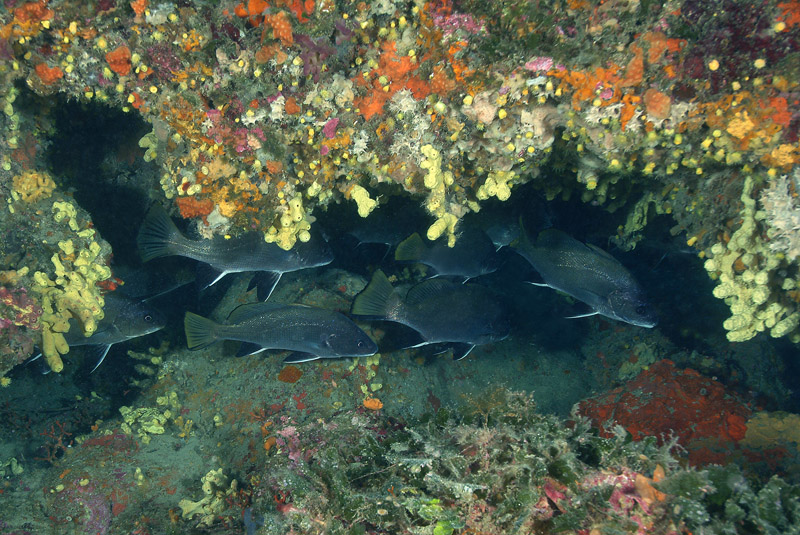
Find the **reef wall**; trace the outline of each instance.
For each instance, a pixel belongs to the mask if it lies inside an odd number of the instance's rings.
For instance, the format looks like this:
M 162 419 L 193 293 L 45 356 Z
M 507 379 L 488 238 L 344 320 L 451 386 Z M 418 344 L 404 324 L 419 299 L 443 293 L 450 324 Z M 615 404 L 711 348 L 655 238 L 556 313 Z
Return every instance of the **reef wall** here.
M 139 141 L 145 160 L 159 165 L 161 192 L 153 192 L 209 236 L 254 229 L 284 248 L 308 239 L 314 211 L 343 199 L 355 202 L 362 217 L 379 208 L 379 193 L 415 195 L 431 215 L 427 238 L 455 241 L 458 221 L 490 198 L 507 200 L 521 183 L 531 183 L 549 198 L 579 196 L 583 201 L 625 214 L 614 241 L 623 248 L 634 248 L 653 214 L 673 214 L 675 235 L 684 231 L 718 285 L 713 293 L 729 305 L 732 316 L 724 322 L 730 341 L 744 341 L 763 331 L 800 340 L 798 169 L 800 3 L 770 1 L 757 6 L 727 0 L 674 2 L 554 0 L 545 2 L 412 1 L 336 2 L 329 0 L 130 2 L 118 0 L 79 1 L 6 2 L 0 14 L 0 130 L 0 186 L 8 202 L 1 221 L 4 306 L 21 311 L 22 318 L 0 325 L 1 340 L 23 338 L 13 356 L 0 355 L 0 375 L 22 359 L 32 341 L 41 344 L 50 367 L 59 370 L 67 319 L 76 318 L 88 336 L 102 313 L 102 282 L 109 279 L 107 244 L 92 233 L 90 217 L 64 195 L 59 177 L 50 177 L 40 158 L 48 111 L 21 110 L 14 104 L 21 92 L 102 103 L 142 117 L 153 129 Z M 36 244 L 36 249 L 21 256 L 13 244 Z M 56 233 L 43 241 L 37 232 Z

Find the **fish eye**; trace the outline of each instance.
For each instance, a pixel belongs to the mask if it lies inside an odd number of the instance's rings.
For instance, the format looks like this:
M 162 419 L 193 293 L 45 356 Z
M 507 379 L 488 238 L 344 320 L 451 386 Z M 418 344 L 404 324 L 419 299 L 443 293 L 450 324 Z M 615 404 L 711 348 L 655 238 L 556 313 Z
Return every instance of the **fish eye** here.
M 148 314 L 147 313 L 144 317 L 144 320 L 147 322 L 151 322 L 153 319 L 152 315 Z
M 647 311 L 647 307 L 643 306 L 645 305 L 639 305 L 635 310 L 635 311 L 638 315 L 642 316 L 646 315 Z
M 359 340 L 357 343 L 357 347 L 359 348 L 363 348 L 365 344 L 364 343 L 363 341 Z

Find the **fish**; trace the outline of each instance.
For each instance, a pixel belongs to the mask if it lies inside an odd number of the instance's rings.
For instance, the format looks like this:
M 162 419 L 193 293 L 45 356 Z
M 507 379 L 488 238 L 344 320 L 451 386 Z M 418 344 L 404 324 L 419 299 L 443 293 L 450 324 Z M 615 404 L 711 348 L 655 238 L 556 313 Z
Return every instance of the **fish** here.
M 496 251 L 508 246 L 519 238 L 519 227 L 516 223 L 510 224 L 500 223 L 496 223 L 487 227 L 485 231 L 493 243 Z
M 103 317 L 97 324 L 97 329 L 88 337 L 84 336 L 83 332 L 73 319 L 69 320 L 70 330 L 63 336 L 70 348 L 81 346 L 91 346 L 92 353 L 96 355 L 97 361 L 90 373 L 95 371 L 102 363 L 106 357 L 112 345 L 144 336 L 158 331 L 164 328 L 166 324 L 166 319 L 163 314 L 144 301 L 136 300 L 114 293 L 109 293 L 104 296 Z M 40 352 L 29 360 L 35 360 L 42 356 Z
M 573 297 L 589 306 L 592 312 L 574 316 L 570 318 L 586 317 L 597 314 L 638 326 L 652 328 L 657 324 L 657 317 L 644 292 L 631 273 L 615 258 L 607 252 L 593 245 L 584 243 L 555 228 L 546 229 L 538 234 L 535 243 L 531 241 L 520 221 L 521 230 L 520 239 L 515 249 L 541 276 L 544 282 L 536 285 L 550 287 Z
M 379 244 L 384 245 L 390 248 L 401 242 L 412 230 L 408 217 L 400 219 L 387 210 L 383 209 L 377 210 L 367 218 L 360 221 L 359 224 L 346 233 L 351 236 L 358 242 L 358 246 L 365 244 Z
M 123 281 L 115 291 L 133 300 L 152 301 L 171 293 L 180 288 L 194 282 L 195 278 L 194 271 L 181 264 L 170 263 L 168 267 L 160 266 L 156 269 L 132 268 L 122 265 L 114 266 L 113 271 L 115 276 Z M 182 259 L 176 259 L 185 264 L 190 262 Z
M 232 311 L 224 325 L 190 312 L 186 312 L 184 322 L 187 345 L 190 350 L 203 349 L 221 340 L 236 340 L 244 343 L 236 356 L 252 355 L 268 349 L 289 350 L 295 352 L 283 361 L 289 363 L 305 362 L 322 358 L 373 356 L 378 350 L 377 344 L 349 318 L 338 312 L 326 309 L 298 304 L 261 303 L 242 304 Z
M 485 232 L 475 227 L 467 227 L 459 235 L 454 246 L 449 248 L 444 240 L 436 241 L 431 245 L 427 245 L 418 233 L 414 233 L 398 245 L 395 252 L 395 262 L 421 263 L 433 268 L 436 272 L 436 276 L 454 276 L 462 278 L 464 283 L 470 279 L 496 271 L 500 265 L 496 252 L 495 246 Z
M 510 321 L 506 308 L 493 292 L 486 287 L 474 284 L 461 284 L 442 278 L 428 279 L 414 286 L 404 295 L 394 288 L 382 270 L 376 270 L 366 288 L 355 297 L 351 310 L 353 316 L 395 322 L 411 328 L 419 335 L 418 342 L 405 347 L 418 347 L 431 344 L 448 343 L 453 347 L 453 359 L 459 360 L 467 356 L 475 346 L 504 339 L 510 332 Z
M 197 260 L 207 267 L 198 271 L 197 280 L 199 287 L 205 288 L 214 284 L 227 274 L 245 272 L 256 272 L 248 289 L 257 286 L 258 299 L 264 301 L 269 298 L 283 273 L 327 265 L 333 261 L 333 253 L 325 240 L 313 234 L 308 242 L 297 242 L 293 248 L 287 251 L 275 244 L 265 242 L 262 234 L 251 232 L 227 239 L 218 235 L 209 240 L 192 240 L 182 234 L 163 209 L 156 205 L 148 213 L 138 234 L 137 241 L 142 260 L 146 262 L 155 258 L 167 256 L 182 256 Z

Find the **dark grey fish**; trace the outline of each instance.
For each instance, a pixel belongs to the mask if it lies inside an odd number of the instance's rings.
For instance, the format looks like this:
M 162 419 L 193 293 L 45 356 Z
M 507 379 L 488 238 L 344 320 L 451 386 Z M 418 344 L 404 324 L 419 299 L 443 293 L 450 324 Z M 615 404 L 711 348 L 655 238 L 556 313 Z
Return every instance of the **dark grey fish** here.
M 96 370 L 106 357 L 112 345 L 150 334 L 163 328 L 166 324 L 166 319 L 160 312 L 145 302 L 131 299 L 112 293 L 104 295 L 104 318 L 98 322 L 96 331 L 89 337 L 84 336 L 81 329 L 70 320 L 71 328 L 65 335 L 65 339 L 70 347 L 83 346 L 91 346 L 98 359 L 92 371 Z
M 520 229 L 518 224 L 515 222 L 510 222 L 506 223 L 495 223 L 486 228 L 485 232 L 489 237 L 498 251 L 502 248 L 508 246 L 519 238 Z
M 414 286 L 404 296 L 393 287 L 384 272 L 377 270 L 366 288 L 356 296 L 351 311 L 354 315 L 400 323 L 414 329 L 421 336 L 421 341 L 411 347 L 448 342 L 454 346 L 454 358 L 458 360 L 466 356 L 475 346 L 505 338 L 510 333 L 510 323 L 506 309 L 493 293 L 483 286 L 459 284 L 445 279 L 429 279 Z
M 303 362 L 320 358 L 335 358 L 373 355 L 379 350 L 374 341 L 350 319 L 336 311 L 296 304 L 253 303 L 242 305 L 233 310 L 225 324 L 218 324 L 213 321 L 190 312 L 186 312 L 184 324 L 188 348 L 192 350 L 202 349 L 222 340 L 236 340 L 244 342 L 240 355 L 257 353 L 269 349 L 290 350 L 296 352 L 284 362 Z
M 589 306 L 593 312 L 574 317 L 582 317 L 598 314 L 635 325 L 649 328 L 656 325 L 658 319 L 638 283 L 623 265 L 607 252 L 591 244 L 585 244 L 556 229 L 548 229 L 539 233 L 535 243 L 531 242 L 523 228 L 516 250 L 535 268 L 544 281 L 543 286 L 548 286 L 576 298 Z
M 382 203 L 365 218 L 355 216 L 354 204 L 346 205 L 351 217 L 341 219 L 344 221 L 353 221 L 352 226 L 345 233 L 357 240 L 359 245 L 364 244 L 382 244 L 390 248 L 397 245 L 417 229 L 417 223 L 424 214 L 418 203 L 395 196 L 381 198 Z
M 228 239 L 220 235 L 208 240 L 192 240 L 184 236 L 177 228 L 164 210 L 157 206 L 149 211 L 137 238 L 140 253 L 144 262 L 159 257 L 176 255 L 191 258 L 209 265 L 212 271 L 207 274 L 198 274 L 199 282 L 202 287 L 210 286 L 229 273 L 250 272 L 261 272 L 256 281 L 259 285 L 259 299 L 266 301 L 283 273 L 326 265 L 333 261 L 333 255 L 325 240 L 312 234 L 310 242 L 298 242 L 289 252 L 274 244 L 265 242 L 261 234 L 251 233 Z
M 496 271 L 499 266 L 499 262 L 494 245 L 489 237 L 482 230 L 472 227 L 467 227 L 459 235 L 454 247 L 448 247 L 444 240 L 437 240 L 428 246 L 417 232 L 399 244 L 395 252 L 395 261 L 400 262 L 408 262 L 421 263 L 434 268 L 438 276 L 456 276 L 468 279 Z
M 130 268 L 123 266 L 115 266 L 113 270 L 115 276 L 124 281 L 115 292 L 134 300 L 151 301 L 170 293 L 177 289 L 195 281 L 194 269 L 190 269 L 185 265 L 177 265 L 171 264 L 168 269 L 162 266 L 158 269 Z M 176 259 L 188 265 L 192 262 L 180 259 Z

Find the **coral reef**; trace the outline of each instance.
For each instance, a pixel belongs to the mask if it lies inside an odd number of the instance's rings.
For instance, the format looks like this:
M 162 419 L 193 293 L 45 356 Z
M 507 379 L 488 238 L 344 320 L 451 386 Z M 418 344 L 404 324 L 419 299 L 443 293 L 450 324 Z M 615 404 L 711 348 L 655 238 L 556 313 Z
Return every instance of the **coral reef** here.
M 312 533 L 349 533 L 388 529 L 396 533 L 620 533 L 684 533 L 688 530 L 731 531 L 744 517 L 765 529 L 792 525 L 800 516 L 798 489 L 776 477 L 762 487 L 747 481 L 735 467 L 713 467 L 702 470 L 681 468 L 672 456 L 673 441 L 659 446 L 653 436 L 635 443 L 620 426 L 608 439 L 596 436 L 580 416 L 569 427 L 548 416 L 537 415 L 530 396 L 500 390 L 481 400 L 474 400 L 466 416 L 458 416 L 443 408 L 416 421 L 381 419 L 369 411 L 345 412 L 301 426 L 286 420 L 277 431 L 277 451 L 269 449 L 270 472 L 250 475 L 250 513 L 268 531 Z M 775 495 L 774 510 L 763 501 Z
M 740 9 L 730 2 L 670 4 L 626 3 L 618 9 L 583 2 L 531 4 L 520 0 L 488 6 L 478 2 L 381 2 L 341 5 L 331 2 L 187 2 L 182 5 L 102 2 L 79 9 L 72 2 L 29 2 L 4 12 L 0 25 L 6 45 L 2 59 L 5 148 L 18 151 L 23 147 L 14 81 L 24 80 L 33 91 L 107 103 L 139 115 L 154 126 L 141 142 L 147 160 L 160 165 L 163 192 L 186 218 L 197 218 L 206 235 L 256 230 L 285 249 L 308 236 L 314 210 L 345 198 L 354 199 L 362 216 L 379 207 L 367 193 L 384 184 L 419 198 L 433 217 L 427 237 L 455 242 L 459 220 L 490 199 L 508 200 L 516 184 L 531 183 L 551 198 L 573 196 L 627 216 L 616 239 L 631 248 L 653 214 L 672 214 L 675 233 L 687 231 L 690 243 L 717 264 L 708 271 L 725 280 L 717 294 L 731 306 L 730 340 L 741 341 L 767 330 L 774 336 L 797 335 L 796 258 L 787 240 L 793 224 L 775 202 L 798 159 L 798 31 L 794 4 L 771 0 L 761 7 Z M 4 153 L 3 167 L 19 178 L 31 171 Z M 751 199 L 764 202 L 765 218 L 753 219 Z M 754 286 L 742 276 L 766 272 L 768 281 Z M 746 267 L 731 275 L 727 265 Z
M 9 338 L 0 357 L 0 368 L 5 372 L 32 354 L 34 344 L 41 348 L 46 361 L 53 371 L 63 370 L 62 356 L 70 350 L 63 335 L 72 329 L 80 330 L 87 337 L 96 330 L 97 322 L 103 318 L 103 284 L 112 274 L 107 264 L 112 250 L 93 227 L 88 213 L 56 189 L 54 181 L 48 174 L 30 171 L 14 176 L 10 183 L 7 209 L 0 217 L 4 238 L 0 249 L 2 259 L 4 302 L 9 316 L 3 316 L 12 324 L 4 325 L 3 336 Z
M 26 288 L 8 288 L 2 284 L 0 288 L 0 378 L 4 377 L 7 372 L 28 357 L 33 352 L 34 336 L 40 328 L 39 319 L 42 313 L 42 309 L 28 294 Z M 0 274 L 0 280 L 8 278 L 5 272 Z M 14 276 L 18 276 L 15 271 Z

